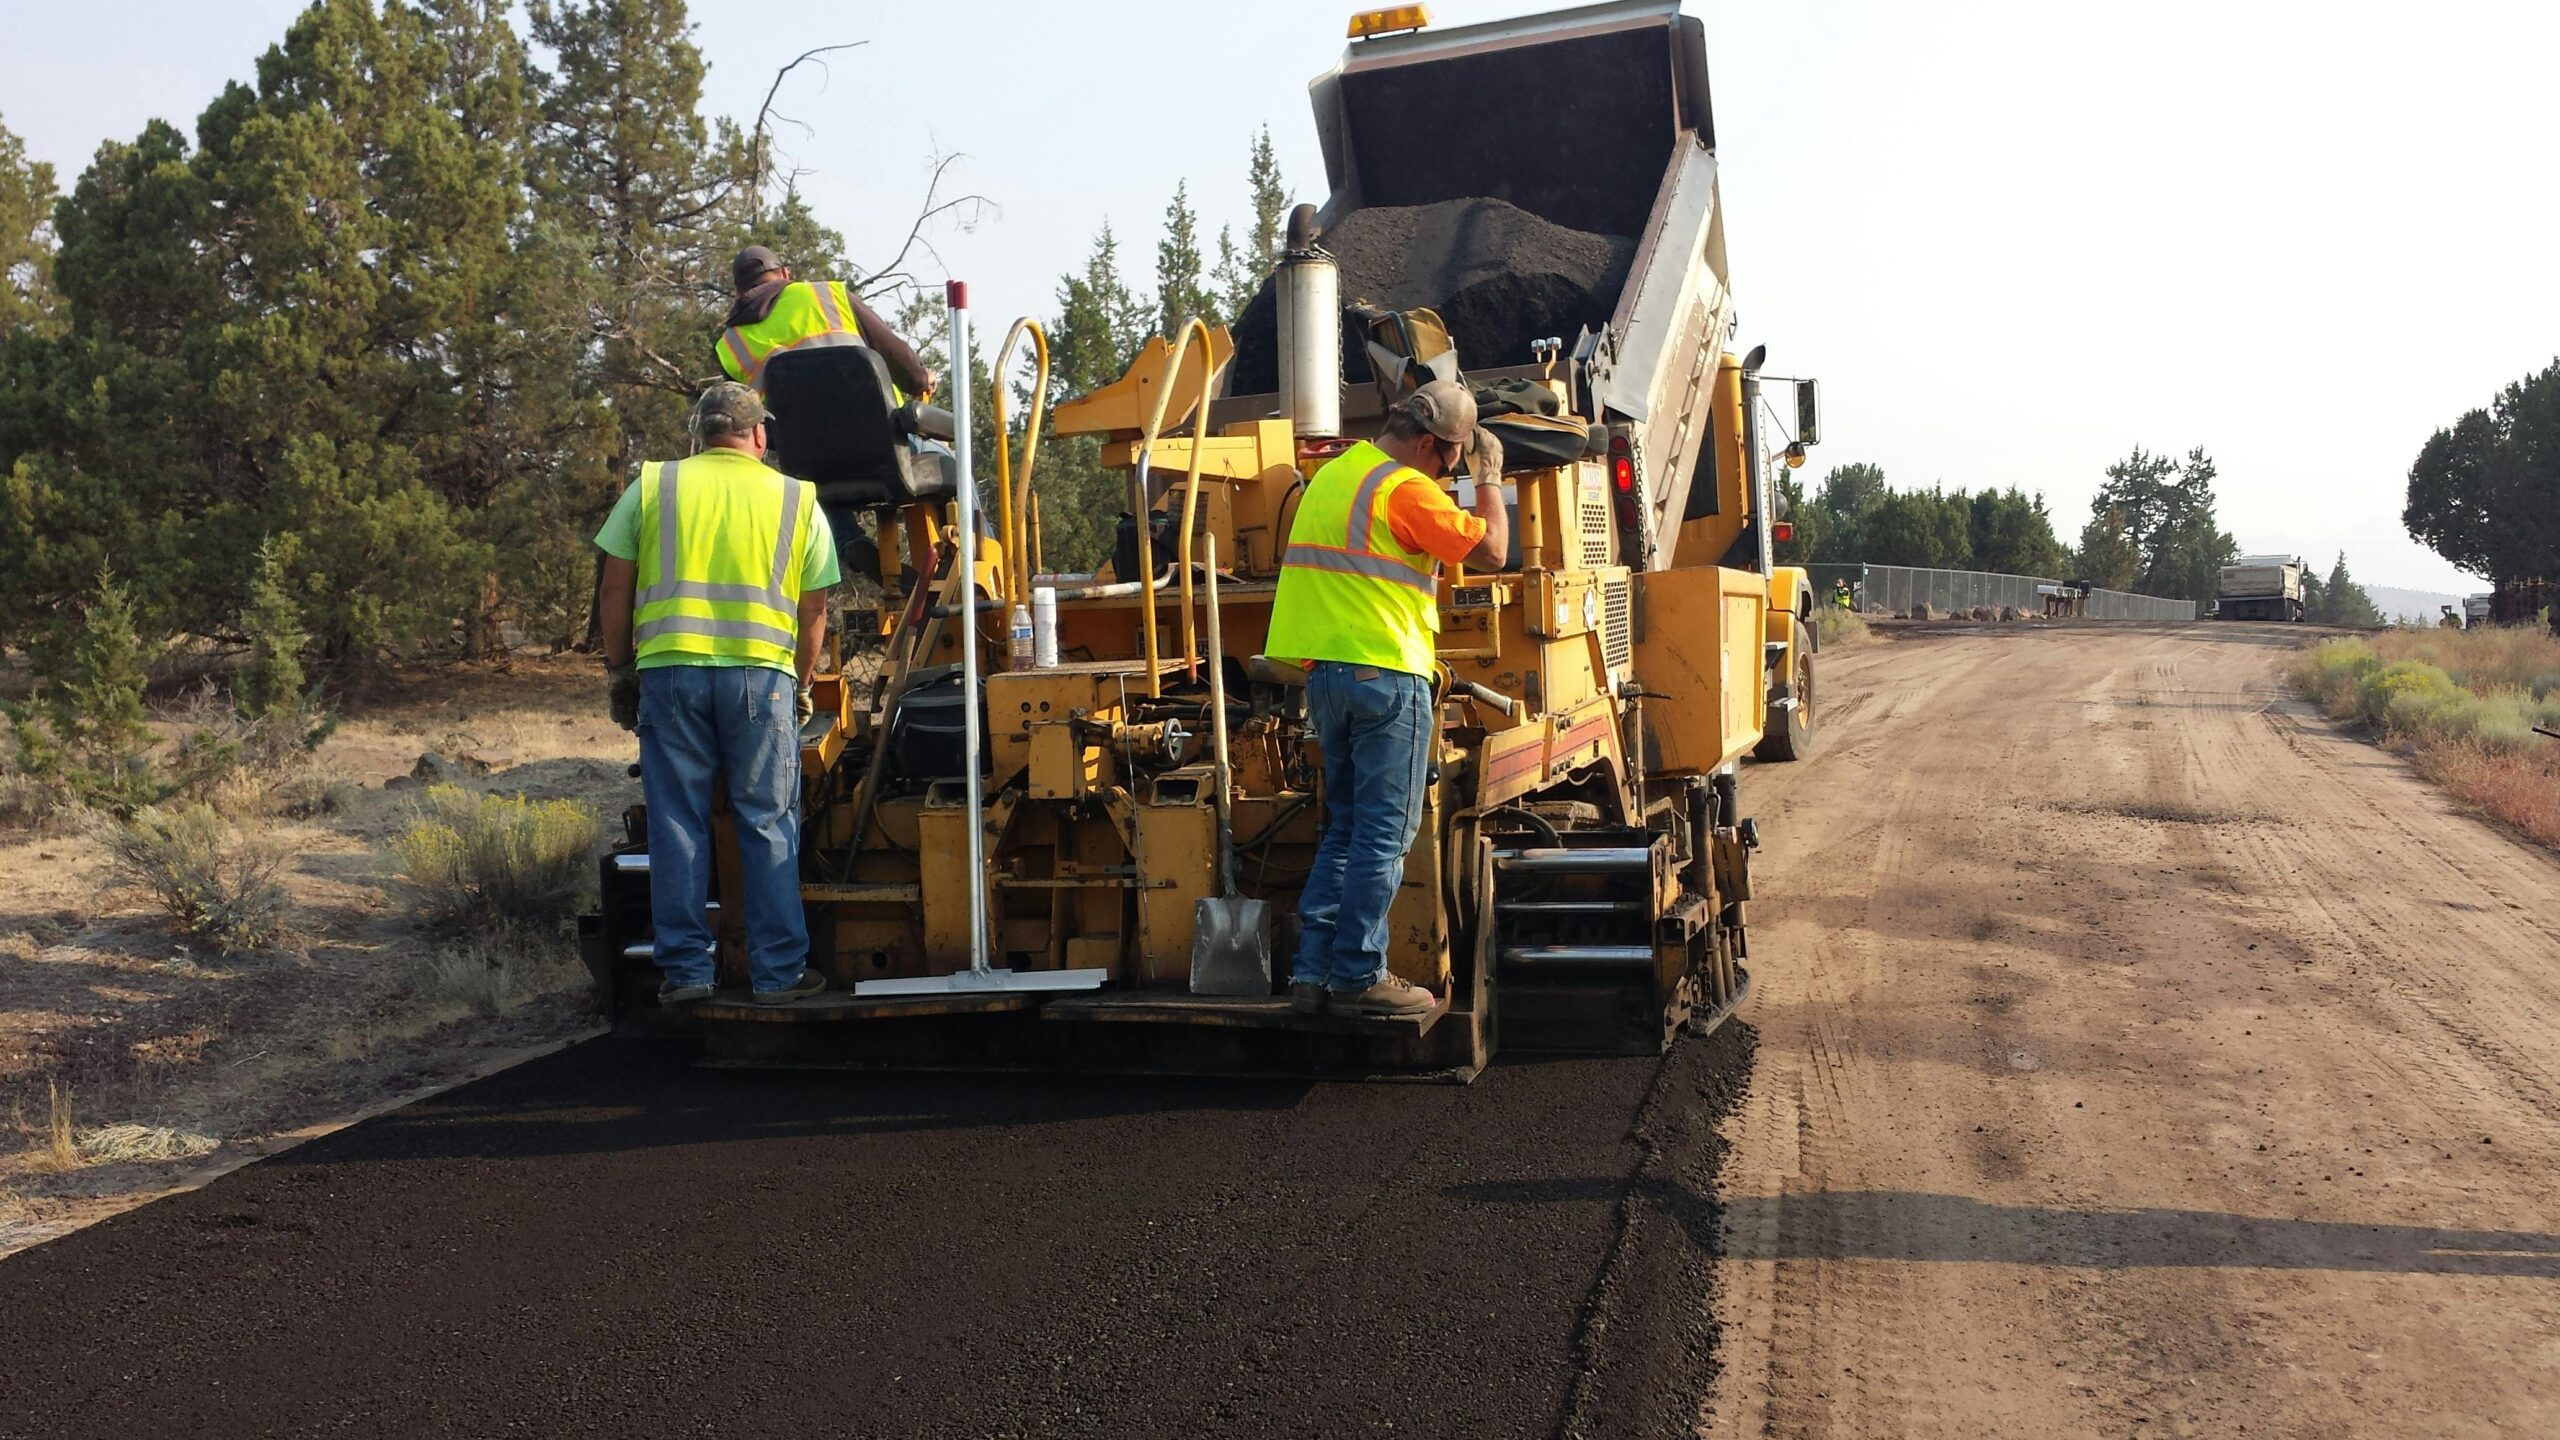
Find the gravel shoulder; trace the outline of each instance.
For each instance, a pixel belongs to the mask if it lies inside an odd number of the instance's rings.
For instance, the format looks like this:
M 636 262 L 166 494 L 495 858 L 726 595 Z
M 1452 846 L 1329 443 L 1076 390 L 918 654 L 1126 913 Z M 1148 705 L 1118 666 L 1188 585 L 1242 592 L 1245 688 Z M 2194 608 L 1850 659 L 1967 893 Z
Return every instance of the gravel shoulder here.
M 2275 670 L 2297 634 L 2280 626 L 1921 631 L 1825 660 L 1829 742 L 1808 766 L 1753 771 L 1744 786 L 1772 840 L 1754 926 L 1759 1055 L 1750 1095 L 1730 1120 L 1718 1309 L 1725 1344 L 1705 1429 L 1710 1436 L 2465 1435 L 2560 1433 L 2560 1048 L 2560 863 L 2463 813 L 2391 755 L 2332 727 L 2283 694 Z

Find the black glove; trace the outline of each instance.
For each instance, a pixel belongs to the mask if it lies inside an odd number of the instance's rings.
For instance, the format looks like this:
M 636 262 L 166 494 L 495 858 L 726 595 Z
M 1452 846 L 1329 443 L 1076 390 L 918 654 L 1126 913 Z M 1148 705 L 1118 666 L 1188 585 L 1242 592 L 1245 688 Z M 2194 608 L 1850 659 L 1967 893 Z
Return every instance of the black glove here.
M 608 667 L 608 690 L 609 712 L 615 724 L 628 731 L 636 731 L 639 720 L 641 685 L 635 661 Z

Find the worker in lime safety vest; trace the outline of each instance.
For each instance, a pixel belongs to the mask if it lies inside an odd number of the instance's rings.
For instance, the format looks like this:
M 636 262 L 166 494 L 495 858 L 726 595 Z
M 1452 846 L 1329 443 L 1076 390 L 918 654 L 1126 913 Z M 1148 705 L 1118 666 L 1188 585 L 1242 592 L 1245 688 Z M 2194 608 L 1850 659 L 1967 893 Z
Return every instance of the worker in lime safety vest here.
M 1428 757 L 1440 733 L 1432 683 L 1441 563 L 1500 569 L 1508 563 L 1510 536 L 1498 439 L 1478 426 L 1475 396 L 1461 383 L 1436 379 L 1396 403 L 1375 442 L 1357 442 L 1308 480 L 1288 535 L 1265 650 L 1272 659 L 1310 662 L 1306 700 L 1323 759 L 1323 793 L 1327 822 L 1299 902 L 1301 930 L 1291 983 L 1292 1004 L 1299 1013 L 1386 1016 L 1425 1014 L 1438 999 L 1387 970 L 1388 915 L 1422 811 Z M 1472 512 L 1460 509 L 1440 487 L 1464 462 L 1475 481 Z
M 720 381 L 704 392 L 691 415 L 697 453 L 686 460 L 648 463 L 624 491 L 595 542 L 605 552 L 600 623 L 613 719 L 638 733 L 652 875 L 651 896 L 660 1003 L 678 1006 L 713 994 L 712 934 L 702 904 L 711 886 L 714 786 L 724 788 L 734 822 L 752 995 L 757 1003 L 783 1003 L 824 989 L 824 979 L 806 966 L 809 946 L 799 891 L 799 727 L 807 715 L 807 685 L 824 643 L 826 592 L 841 578 L 837 552 L 813 486 L 764 466 L 767 414 L 759 397 L 741 384 Z
M 878 317 L 852 289 L 841 281 L 798 281 L 770 248 L 752 244 L 736 254 L 732 269 L 735 298 L 716 346 L 722 369 L 733 379 L 762 391 L 763 368 L 770 355 L 790 349 L 831 344 L 862 344 L 880 353 L 905 398 L 929 395 L 936 379 L 910 346 Z

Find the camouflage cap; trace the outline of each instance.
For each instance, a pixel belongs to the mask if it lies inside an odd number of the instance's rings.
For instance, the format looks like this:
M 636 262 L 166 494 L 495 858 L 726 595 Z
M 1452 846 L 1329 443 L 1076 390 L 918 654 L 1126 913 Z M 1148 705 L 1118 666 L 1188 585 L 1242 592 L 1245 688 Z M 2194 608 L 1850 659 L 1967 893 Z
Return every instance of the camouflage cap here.
M 1472 391 L 1460 382 L 1444 379 L 1434 379 L 1400 402 L 1399 407 L 1411 416 L 1424 430 L 1445 441 L 1464 446 L 1474 434 L 1477 416 L 1477 405 Z
M 723 436 L 745 434 L 769 419 L 768 413 L 759 396 L 749 387 L 733 381 L 721 381 L 710 386 L 700 396 L 692 412 L 691 423 L 697 439 L 704 442 Z

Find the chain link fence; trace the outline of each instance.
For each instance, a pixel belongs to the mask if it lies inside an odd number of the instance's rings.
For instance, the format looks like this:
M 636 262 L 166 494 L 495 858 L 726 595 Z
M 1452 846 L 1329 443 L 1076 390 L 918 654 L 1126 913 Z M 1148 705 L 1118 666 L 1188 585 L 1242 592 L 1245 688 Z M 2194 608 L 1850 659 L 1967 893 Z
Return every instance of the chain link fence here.
M 1918 604 L 1926 604 L 1934 616 L 1948 616 L 1980 607 L 2009 607 L 2024 615 L 2046 615 L 2050 597 L 2080 593 L 2060 581 L 2036 577 L 1980 572 L 1869 564 L 1816 564 L 1808 566 L 1818 603 L 1826 603 L 1837 581 L 1846 580 L 1851 588 L 1858 612 L 1906 615 Z M 2196 602 L 2133 594 L 2094 587 L 2087 590 L 2079 612 L 2084 618 L 2159 621 L 2193 621 L 2197 613 Z

